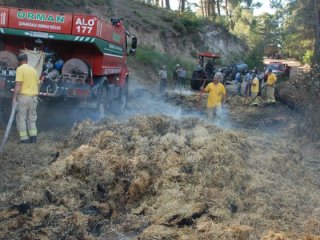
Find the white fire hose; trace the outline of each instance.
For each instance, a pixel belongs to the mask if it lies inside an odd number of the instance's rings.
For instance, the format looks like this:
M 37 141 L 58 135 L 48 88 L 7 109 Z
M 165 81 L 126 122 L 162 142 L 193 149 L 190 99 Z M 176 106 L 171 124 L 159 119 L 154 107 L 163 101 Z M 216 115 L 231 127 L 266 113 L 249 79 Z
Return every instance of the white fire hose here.
M 16 110 L 17 106 L 17 104 L 19 103 L 15 102 L 12 108 L 11 114 L 6 128 L 4 136 L 2 140 L 2 142 L 0 148 L 0 152 L 2 152 L 7 141 L 12 125 Z

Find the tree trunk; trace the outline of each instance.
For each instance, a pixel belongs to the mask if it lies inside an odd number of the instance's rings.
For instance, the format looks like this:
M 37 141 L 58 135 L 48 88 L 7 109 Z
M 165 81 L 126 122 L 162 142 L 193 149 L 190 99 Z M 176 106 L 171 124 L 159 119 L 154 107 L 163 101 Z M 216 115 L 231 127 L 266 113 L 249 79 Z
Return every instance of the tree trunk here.
M 235 22 L 233 20 L 232 21 L 230 17 L 230 28 L 233 32 L 235 27 Z
M 179 9 L 182 13 L 183 12 L 185 11 L 186 0 L 180 0 Z
M 211 10 L 212 8 L 211 12 L 213 20 L 216 18 L 216 8 L 215 10 L 216 5 L 216 1 L 215 0 L 211 0 Z
M 319 8 L 320 0 L 313 0 L 314 14 L 315 21 L 314 19 L 315 27 L 315 40 L 314 53 L 314 57 L 313 62 L 315 63 L 319 63 L 320 61 L 320 12 L 319 14 L 320 9 Z
M 211 4 L 210 0 L 206 0 L 205 2 L 206 16 L 209 17 L 211 16 L 211 6 L 210 8 Z
M 228 4 L 228 0 L 225 0 L 225 10 L 227 18 L 228 20 L 229 18 L 229 13 L 228 6 L 229 8 Z
M 166 9 L 170 10 L 171 9 L 170 4 L 170 0 L 165 0 L 166 8 Z
M 205 0 L 201 0 L 200 3 L 200 5 L 202 16 L 203 17 L 207 16 L 206 15 Z
M 216 0 L 217 10 L 218 16 L 221 16 L 220 5 L 220 0 Z

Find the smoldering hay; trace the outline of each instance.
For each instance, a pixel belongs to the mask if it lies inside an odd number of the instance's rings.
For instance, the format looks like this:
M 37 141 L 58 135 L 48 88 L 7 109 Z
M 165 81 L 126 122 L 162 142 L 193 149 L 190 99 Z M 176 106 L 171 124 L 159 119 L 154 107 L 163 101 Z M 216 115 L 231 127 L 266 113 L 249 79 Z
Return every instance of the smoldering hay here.
M 319 189 L 308 181 L 308 174 L 304 171 L 297 149 L 280 141 L 275 143 L 263 137 L 253 138 L 242 133 L 224 130 L 195 118 L 183 118 L 179 120 L 165 116 L 134 116 L 123 122 L 105 119 L 97 123 L 90 121 L 81 122 L 74 127 L 71 135 L 64 145 L 64 155 L 51 163 L 45 171 L 40 172 L 22 186 L 15 196 L 20 195 L 19 199 L 6 199 L 9 207 L 0 211 L 0 239 L 220 239 L 252 239 L 275 240 L 320 239 L 320 227 Z

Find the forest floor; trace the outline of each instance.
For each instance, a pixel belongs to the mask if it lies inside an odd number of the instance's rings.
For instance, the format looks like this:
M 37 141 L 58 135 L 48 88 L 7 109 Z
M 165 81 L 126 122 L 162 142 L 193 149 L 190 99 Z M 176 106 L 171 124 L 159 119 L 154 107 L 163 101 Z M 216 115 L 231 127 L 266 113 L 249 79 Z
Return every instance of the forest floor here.
M 16 130 L 12 131 L 7 145 L 0 157 L 0 239 L 223 239 L 238 239 L 289 240 L 320 239 L 320 210 L 319 206 L 320 192 L 320 142 L 303 136 L 297 130 L 300 118 L 299 113 L 278 102 L 275 106 L 261 104 L 258 108 L 244 104 L 244 97 L 233 96 L 233 84 L 227 86 L 230 93 L 226 107 L 213 122 L 206 119 L 204 107 L 206 100 L 205 94 L 200 101 L 199 92 L 187 90 L 180 92 L 171 90 L 161 97 L 156 91 L 157 87 L 145 87 L 142 81 L 132 81 L 130 88 L 130 102 L 125 113 L 121 115 L 110 115 L 100 120 L 95 113 L 68 106 L 39 104 L 39 142 L 35 145 L 18 145 Z M 3 136 L 5 126 L 3 122 L 0 132 Z

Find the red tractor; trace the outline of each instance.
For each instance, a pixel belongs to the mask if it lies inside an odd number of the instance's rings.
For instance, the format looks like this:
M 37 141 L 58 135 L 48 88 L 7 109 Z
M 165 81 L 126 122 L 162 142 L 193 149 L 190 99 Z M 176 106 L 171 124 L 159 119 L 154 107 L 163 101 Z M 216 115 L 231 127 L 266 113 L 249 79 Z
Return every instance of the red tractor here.
M 209 52 L 204 52 L 202 53 L 198 53 L 198 64 L 192 75 L 191 84 L 191 88 L 194 89 L 199 90 L 201 86 L 205 86 L 206 85 L 210 82 L 212 82 L 212 78 L 214 74 L 216 69 L 214 60 L 221 57 L 219 56 L 221 55 Z M 207 59 L 206 64 L 205 63 L 205 59 Z
M 124 109 L 127 103 L 129 74 L 127 64 L 127 56 L 134 55 L 137 45 L 137 38 L 129 34 L 122 25 L 121 18 L 111 18 L 111 22 L 107 23 L 95 16 L 45 11 L 41 10 L 0 7 L 0 97 L 11 97 L 15 82 L 15 71 L 18 65 L 17 55 L 21 52 L 28 54 L 29 64 L 34 66 L 38 71 L 41 82 L 40 96 L 45 96 L 54 98 L 62 97 L 66 100 L 73 98 L 78 99 L 83 106 L 94 108 L 103 113 L 112 105 L 116 105 L 118 109 Z M 131 39 L 131 49 L 128 50 L 128 39 Z

